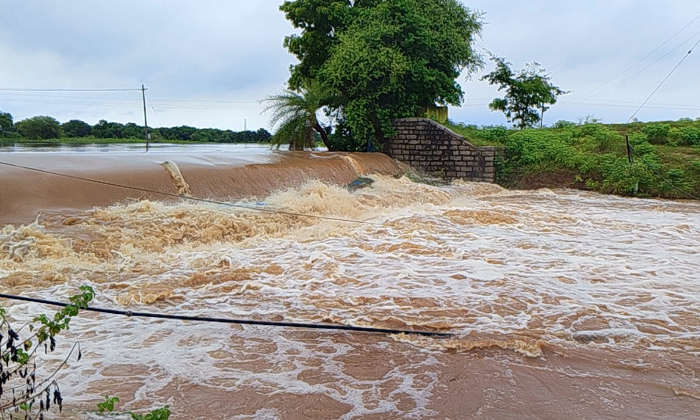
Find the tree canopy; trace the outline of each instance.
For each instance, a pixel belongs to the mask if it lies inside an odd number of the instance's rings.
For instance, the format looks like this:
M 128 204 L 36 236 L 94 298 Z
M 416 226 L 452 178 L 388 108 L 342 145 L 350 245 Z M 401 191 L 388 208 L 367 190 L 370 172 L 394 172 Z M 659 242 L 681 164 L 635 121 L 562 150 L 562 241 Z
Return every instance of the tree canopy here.
M 500 57 L 492 57 L 497 69 L 481 78 L 487 80 L 490 84 L 499 86 L 499 91 L 505 90 L 505 97 L 494 99 L 489 105 L 490 110 L 503 112 L 509 122 L 514 122 L 516 127 L 522 129 L 534 126 L 542 121 L 544 113 L 550 108 L 546 105 L 555 105 L 558 96 L 568 93 L 562 90 L 550 82 L 550 77 L 538 63 L 529 64 L 523 69 L 516 73 L 510 68 L 511 63 Z
M 66 137 L 73 138 L 87 137 L 92 134 L 92 127 L 88 124 L 80 120 L 71 120 L 67 122 L 62 124 L 61 126 L 63 133 Z
M 303 80 L 312 79 L 326 87 L 334 95 L 328 106 L 330 115 L 336 114 L 352 132 L 353 137 L 363 142 L 373 141 L 378 144 L 391 134 L 391 119 L 415 116 L 417 108 L 435 105 L 460 105 L 464 94 L 456 80 L 463 71 L 470 73 L 482 66 L 481 57 L 473 50 L 473 40 L 479 35 L 482 25 L 480 15 L 468 9 L 456 0 L 305 0 L 285 1 L 281 8 L 295 28 L 301 29 L 301 34 L 288 36 L 284 45 L 300 60 L 299 64 L 292 66 L 289 86 L 293 91 L 300 87 Z
M 11 131 L 13 127 L 13 118 L 11 114 L 9 113 L 4 112 L 0 111 L 0 134 Z
M 48 116 L 37 116 L 17 122 L 16 126 L 18 132 L 23 136 L 30 139 L 54 139 L 60 137 L 60 123 L 55 118 Z

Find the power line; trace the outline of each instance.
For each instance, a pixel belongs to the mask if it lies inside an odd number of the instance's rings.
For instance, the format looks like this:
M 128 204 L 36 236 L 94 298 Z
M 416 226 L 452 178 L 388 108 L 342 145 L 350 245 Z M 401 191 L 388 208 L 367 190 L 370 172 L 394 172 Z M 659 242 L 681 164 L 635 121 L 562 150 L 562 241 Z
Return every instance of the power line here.
M 160 314 L 109 309 L 90 307 L 81 309 L 85 311 L 133 317 L 162 319 L 216 323 L 281 327 L 345 331 L 390 334 L 405 334 L 426 336 L 440 338 L 445 338 L 452 337 L 454 334 L 441 332 L 392 329 L 346 325 L 316 324 L 308 323 L 286 322 L 251 320 L 175 315 Z M 1 298 L 49 305 L 62 307 L 75 306 L 75 305 L 42 299 L 25 297 L 6 294 L 0 294 Z
M 695 48 L 700 44 L 700 38 L 693 46 L 684 56 L 680 61 L 663 80 L 656 88 L 639 107 L 627 122 L 630 122 L 637 114 L 663 85 L 673 74 L 692 53 Z
M 680 44 L 665 54 L 641 69 L 630 76 L 624 79 L 613 85 L 612 85 L 597 93 L 570 103 L 567 103 L 567 105 L 571 105 L 579 103 L 584 100 L 590 99 L 596 96 L 596 95 L 600 95 L 614 88 L 619 86 L 645 71 L 660 61 L 667 57 L 680 48 L 684 45 L 696 38 L 700 33 L 699 31 L 692 36 L 684 41 Z
M 146 95 L 146 96 L 150 104 L 155 116 L 158 121 L 159 125 L 163 126 L 162 125 L 162 123 L 154 106 L 153 107 L 153 102 L 152 102 L 149 94 Z
M 603 83 L 597 87 L 587 92 L 583 95 L 588 95 L 596 91 L 605 86 L 626 73 L 633 68 L 640 64 L 654 53 L 659 50 L 675 38 L 686 29 L 694 23 L 700 18 L 700 14 L 693 19 L 686 25 L 665 41 L 649 53 L 614 77 Z M 587 98 L 593 97 L 604 92 L 599 92 Z
M 114 92 L 137 91 L 141 91 L 141 89 L 120 88 L 114 89 L 73 89 L 39 88 L 0 88 L 0 91 L 21 92 Z
M 113 107 L 123 107 L 136 106 L 142 101 L 138 99 L 107 98 L 103 98 L 109 101 L 127 101 L 130 103 L 106 102 L 84 101 L 39 100 L 41 99 L 20 99 L 12 98 L 10 99 L 2 99 L 2 102 L 35 104 L 56 105 L 79 105 L 90 106 Z M 164 109 L 196 109 L 225 110 L 238 109 L 242 110 L 255 109 L 260 109 L 262 106 L 229 105 L 231 106 L 219 105 L 206 106 L 200 105 L 183 103 L 182 105 L 172 104 L 159 104 L 159 108 Z M 85 98 L 88 99 L 99 99 L 97 98 Z
M 78 176 L 59 173 L 51 171 L 14 164 L 0 161 L 0 165 L 41 173 L 103 185 L 119 188 L 171 197 L 199 202 L 249 210 L 260 212 L 290 216 L 313 218 L 324 220 L 371 225 L 380 225 L 379 223 L 373 222 L 361 221 L 325 216 L 313 215 L 282 211 L 222 202 L 214 200 L 185 196 L 173 193 L 152 190 L 144 188 L 130 186 Z

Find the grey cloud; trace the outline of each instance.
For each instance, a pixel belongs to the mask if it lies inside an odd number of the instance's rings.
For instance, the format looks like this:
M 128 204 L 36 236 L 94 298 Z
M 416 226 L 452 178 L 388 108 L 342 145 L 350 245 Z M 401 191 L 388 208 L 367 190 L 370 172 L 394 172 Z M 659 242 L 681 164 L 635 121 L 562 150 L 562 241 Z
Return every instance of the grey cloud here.
M 289 66 L 295 60 L 282 47 L 283 38 L 294 30 L 278 10 L 281 0 L 211 0 L 200 2 L 181 0 L 132 0 L 107 2 L 90 0 L 24 1 L 0 0 L 3 17 L 0 26 L 0 87 L 136 87 L 146 83 L 162 124 L 240 127 L 244 118 L 251 124 L 268 125 L 255 102 L 284 88 Z M 538 61 L 551 73 L 554 82 L 571 93 L 545 116 L 548 122 L 593 114 L 609 122 L 625 120 L 682 56 L 684 47 L 633 79 L 577 105 L 574 100 L 622 71 L 700 14 L 700 4 L 695 0 L 528 0 L 475 0 L 464 2 L 473 9 L 484 11 L 487 24 L 477 45 L 509 60 L 519 69 L 527 62 Z M 95 121 L 100 118 L 125 121 L 140 118 L 138 107 L 86 106 L 86 100 L 72 99 L 57 101 L 47 98 L 33 100 L 0 93 L 0 108 L 20 118 L 45 113 L 61 119 L 80 118 Z M 453 119 L 479 124 L 503 124 L 504 116 L 488 111 L 487 103 L 499 94 L 495 88 L 479 81 L 480 73 L 470 80 L 460 79 L 467 94 L 464 107 L 450 110 Z M 698 95 L 698 54 L 691 56 L 651 102 L 655 104 L 694 104 Z M 250 105 L 197 107 L 193 101 L 181 109 L 158 107 L 157 100 L 246 102 Z M 700 111 L 647 108 L 639 116 L 647 120 L 700 115 Z M 700 20 L 665 48 L 664 52 L 700 30 Z

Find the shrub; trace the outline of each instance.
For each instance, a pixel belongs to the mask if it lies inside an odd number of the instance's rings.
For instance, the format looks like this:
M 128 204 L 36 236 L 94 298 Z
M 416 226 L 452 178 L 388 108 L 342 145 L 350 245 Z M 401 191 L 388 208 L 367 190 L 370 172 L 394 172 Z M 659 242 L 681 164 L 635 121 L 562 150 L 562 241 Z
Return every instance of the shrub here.
M 615 157 L 606 159 L 601 167 L 603 175 L 603 189 L 608 192 L 625 195 L 635 195 L 639 190 L 647 187 L 653 182 L 653 178 L 647 167 L 641 162 L 636 162 L 631 165 L 625 157 Z
M 700 159 L 697 159 L 691 163 L 691 168 L 699 172 L 700 172 Z
M 654 123 L 652 124 L 647 124 L 642 128 L 642 132 L 647 135 L 648 141 L 653 144 L 667 144 L 671 128 L 670 124 Z
M 686 126 L 678 129 L 678 144 L 683 146 L 700 145 L 700 128 L 693 126 Z
M 563 120 L 559 120 L 552 125 L 552 127 L 558 129 L 574 127 L 576 126 L 576 123 L 569 121 Z
M 31 139 L 55 139 L 60 137 L 60 123 L 55 118 L 48 116 L 38 116 L 20 121 L 15 125 L 18 131 L 23 137 Z

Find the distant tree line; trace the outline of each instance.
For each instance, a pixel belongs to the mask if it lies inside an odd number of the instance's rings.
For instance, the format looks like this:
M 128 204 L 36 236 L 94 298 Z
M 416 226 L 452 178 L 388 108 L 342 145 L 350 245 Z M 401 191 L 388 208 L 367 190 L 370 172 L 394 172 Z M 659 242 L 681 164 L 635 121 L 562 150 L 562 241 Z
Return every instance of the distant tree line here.
M 15 123 L 11 114 L 0 111 L 0 137 L 9 138 L 23 138 L 35 140 L 43 140 L 69 138 L 123 139 L 144 138 L 144 127 L 134 123 L 125 124 L 101 120 L 94 126 L 80 120 L 71 120 L 62 124 L 51 116 L 37 116 L 22 120 Z M 182 141 L 224 143 L 266 143 L 270 141 L 271 135 L 266 129 L 261 128 L 256 131 L 243 131 L 239 132 L 209 128 L 202 129 L 188 126 L 171 127 L 149 128 L 149 133 L 152 141 Z

